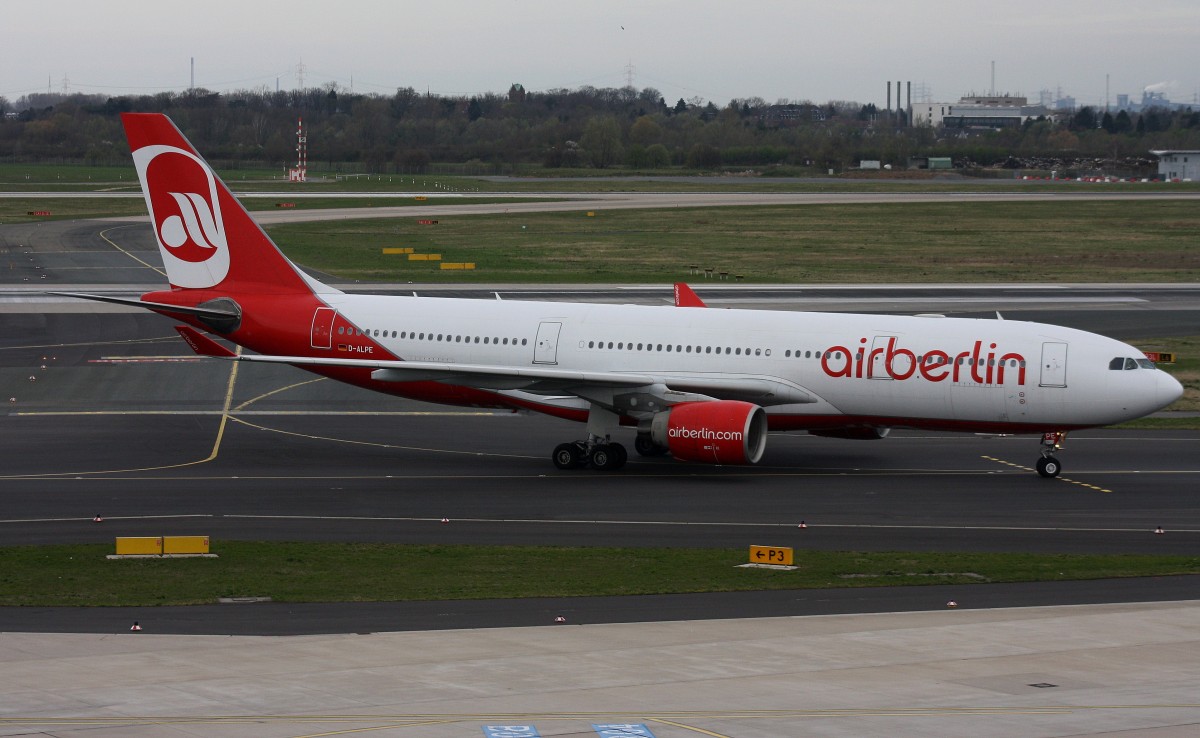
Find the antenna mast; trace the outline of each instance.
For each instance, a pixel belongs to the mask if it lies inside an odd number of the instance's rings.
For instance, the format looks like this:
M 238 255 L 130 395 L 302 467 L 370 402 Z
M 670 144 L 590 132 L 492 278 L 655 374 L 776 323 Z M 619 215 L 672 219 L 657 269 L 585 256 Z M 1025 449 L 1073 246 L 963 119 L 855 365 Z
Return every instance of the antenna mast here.
M 306 182 L 307 158 L 307 138 L 305 134 L 303 125 L 302 118 L 298 118 L 296 136 L 297 134 L 297 163 L 294 169 L 289 170 L 289 181 L 294 182 Z

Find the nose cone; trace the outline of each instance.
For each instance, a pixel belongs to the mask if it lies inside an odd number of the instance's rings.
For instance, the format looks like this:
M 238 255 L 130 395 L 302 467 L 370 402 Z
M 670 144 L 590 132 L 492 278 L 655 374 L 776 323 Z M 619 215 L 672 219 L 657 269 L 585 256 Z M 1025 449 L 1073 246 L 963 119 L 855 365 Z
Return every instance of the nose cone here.
M 1177 400 L 1183 395 L 1184 389 L 1181 383 L 1172 376 L 1163 371 L 1156 371 L 1156 400 L 1158 408 L 1162 408 L 1171 404 Z

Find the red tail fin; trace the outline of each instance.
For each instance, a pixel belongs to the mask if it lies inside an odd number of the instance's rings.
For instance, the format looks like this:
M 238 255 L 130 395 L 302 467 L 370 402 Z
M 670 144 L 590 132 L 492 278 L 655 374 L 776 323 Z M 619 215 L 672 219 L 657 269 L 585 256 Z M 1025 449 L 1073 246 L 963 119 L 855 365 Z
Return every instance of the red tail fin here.
M 312 289 L 296 267 L 288 261 L 171 121 L 165 115 L 128 113 L 121 116 L 151 217 L 155 235 L 172 287 L 199 289 L 215 288 L 228 293 L 282 294 L 311 293 Z

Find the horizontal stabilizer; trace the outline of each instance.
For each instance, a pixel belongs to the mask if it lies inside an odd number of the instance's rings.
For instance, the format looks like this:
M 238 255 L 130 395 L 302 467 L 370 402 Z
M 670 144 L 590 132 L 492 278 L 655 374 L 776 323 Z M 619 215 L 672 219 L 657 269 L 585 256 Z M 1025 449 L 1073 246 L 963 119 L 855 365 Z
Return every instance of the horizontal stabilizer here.
M 176 329 L 193 350 L 199 355 L 218 358 L 236 358 L 237 354 L 191 327 L 187 326 L 176 326 Z
M 137 298 L 127 298 L 81 293 L 57 292 L 50 292 L 47 294 L 137 307 L 160 312 L 165 312 L 221 320 L 240 319 L 241 315 L 237 311 L 206 307 L 189 307 L 145 301 Z

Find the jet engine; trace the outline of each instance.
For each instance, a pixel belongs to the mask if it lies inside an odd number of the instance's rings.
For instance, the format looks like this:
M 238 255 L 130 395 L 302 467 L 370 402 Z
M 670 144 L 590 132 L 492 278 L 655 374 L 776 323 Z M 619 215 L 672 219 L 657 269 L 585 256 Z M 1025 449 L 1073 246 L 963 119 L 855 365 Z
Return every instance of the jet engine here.
M 740 401 L 704 401 L 679 404 L 652 417 L 651 437 L 654 442 L 669 449 L 674 457 L 681 460 L 723 464 L 753 464 L 759 461 L 764 451 L 767 437 L 767 419 L 765 411 L 760 406 Z

